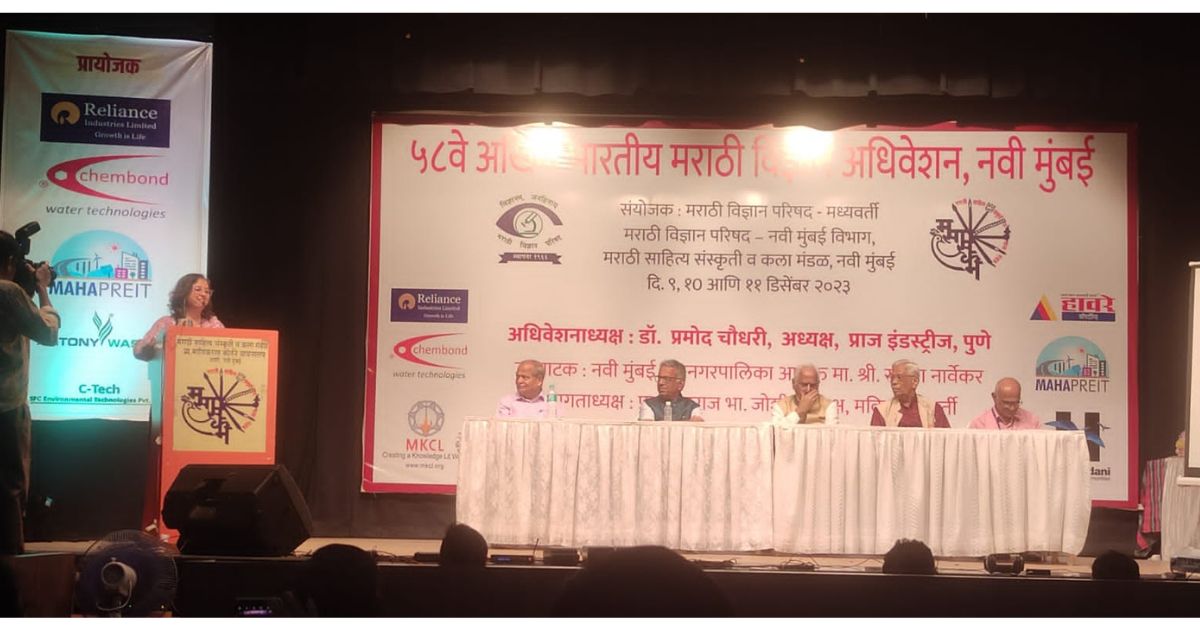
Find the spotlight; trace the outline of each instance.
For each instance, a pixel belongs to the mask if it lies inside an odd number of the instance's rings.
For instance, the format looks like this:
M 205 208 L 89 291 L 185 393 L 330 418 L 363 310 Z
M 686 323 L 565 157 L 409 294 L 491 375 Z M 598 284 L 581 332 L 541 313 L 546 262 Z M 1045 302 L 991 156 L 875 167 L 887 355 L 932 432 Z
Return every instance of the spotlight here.
M 818 162 L 827 161 L 832 151 L 834 138 L 833 133 L 806 127 L 794 127 L 786 130 L 783 141 L 785 150 L 790 158 L 798 162 Z

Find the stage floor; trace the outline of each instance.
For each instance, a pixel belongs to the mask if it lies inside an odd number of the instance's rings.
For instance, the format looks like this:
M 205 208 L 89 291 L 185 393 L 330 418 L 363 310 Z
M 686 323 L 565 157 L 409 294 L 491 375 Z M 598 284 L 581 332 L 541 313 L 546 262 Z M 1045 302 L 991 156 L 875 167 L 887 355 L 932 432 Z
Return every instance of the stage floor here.
M 753 553 L 681 553 L 689 559 L 717 563 L 732 561 L 726 569 L 767 570 L 788 569 L 790 565 L 812 564 L 817 571 L 842 572 L 878 572 L 882 566 L 883 556 L 869 556 L 782 554 L 768 551 Z M 411 562 L 412 555 L 419 552 L 437 553 L 440 545 L 439 539 L 329 538 L 310 538 L 297 548 L 294 555 L 305 556 L 325 545 L 337 543 L 353 545 L 378 554 L 381 563 L 394 562 Z M 1040 560 L 1026 559 L 1026 568 L 1048 569 L 1054 577 L 1090 577 L 1093 557 L 1064 554 L 1040 554 Z M 938 573 L 958 575 L 986 575 L 980 558 L 936 558 Z M 26 542 L 26 553 L 66 553 L 83 554 L 94 541 Z M 1151 560 L 1137 560 L 1143 578 L 1169 577 L 1169 564 L 1156 555 Z M 533 554 L 540 563 L 543 548 L 494 546 L 489 549 L 491 554 Z

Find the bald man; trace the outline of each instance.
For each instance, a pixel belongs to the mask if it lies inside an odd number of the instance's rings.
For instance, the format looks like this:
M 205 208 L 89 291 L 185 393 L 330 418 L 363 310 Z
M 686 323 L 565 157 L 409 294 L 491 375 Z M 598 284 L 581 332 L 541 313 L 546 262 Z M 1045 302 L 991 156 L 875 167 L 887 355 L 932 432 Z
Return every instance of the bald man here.
M 516 392 L 502 397 L 497 406 L 495 417 L 530 418 L 546 418 L 558 413 L 557 409 L 552 410 L 542 390 L 545 371 L 544 364 L 532 358 L 519 362 L 515 375 Z
M 968 429 L 1014 430 L 1042 429 L 1042 423 L 1034 414 L 1021 407 L 1021 385 L 1015 378 L 1005 377 L 998 381 L 992 394 L 993 404 L 992 408 L 982 413 L 971 422 Z

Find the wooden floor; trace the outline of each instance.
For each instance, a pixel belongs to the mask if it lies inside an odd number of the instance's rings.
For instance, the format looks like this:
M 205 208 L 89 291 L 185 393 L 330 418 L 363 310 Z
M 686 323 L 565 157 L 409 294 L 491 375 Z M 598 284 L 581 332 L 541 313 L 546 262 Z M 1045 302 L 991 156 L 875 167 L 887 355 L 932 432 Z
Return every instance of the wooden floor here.
M 731 569 L 776 569 L 803 563 L 813 564 L 818 571 L 843 572 L 878 572 L 882 566 L 882 556 L 842 556 L 781 554 L 773 552 L 747 553 L 697 553 L 683 552 L 688 559 L 717 562 L 732 561 Z M 418 552 L 438 552 L 440 540 L 430 539 L 334 538 L 311 538 L 296 548 L 295 555 L 307 555 L 325 545 L 337 543 L 353 545 L 378 554 L 382 562 L 388 562 L 390 557 L 403 562 Z M 1041 561 L 1027 561 L 1026 568 L 1049 569 L 1054 576 L 1069 577 L 1090 577 L 1093 558 L 1066 554 L 1042 554 Z M 961 575 L 986 574 L 980 558 L 938 558 L 936 562 L 939 573 Z M 27 553 L 53 552 L 83 554 L 94 541 L 64 541 L 60 542 L 26 542 Z M 1169 575 L 1168 562 L 1156 556 L 1149 560 L 1138 560 L 1143 579 Z M 543 550 L 526 547 L 491 547 L 490 553 L 532 554 L 540 561 Z

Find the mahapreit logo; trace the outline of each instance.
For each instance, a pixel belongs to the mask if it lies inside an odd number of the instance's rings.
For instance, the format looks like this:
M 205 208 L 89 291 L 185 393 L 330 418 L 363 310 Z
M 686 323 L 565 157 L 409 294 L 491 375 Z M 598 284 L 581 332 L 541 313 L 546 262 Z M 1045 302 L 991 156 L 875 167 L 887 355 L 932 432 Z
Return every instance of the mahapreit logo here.
M 159 157 L 152 155 L 111 155 L 73 159 L 53 165 L 46 172 L 46 181 L 62 188 L 76 193 L 103 199 L 134 203 L 151 204 L 156 202 L 137 198 L 169 187 L 170 172 L 148 168 L 146 162 L 128 162 L 134 160 L 153 159 Z
M 1038 355 L 1035 373 L 1035 391 L 1069 392 L 1082 393 L 1106 393 L 1109 376 L 1109 364 L 1101 348 L 1091 340 L 1076 336 L 1069 336 L 1056 339 L 1045 346 Z
M 71 236 L 56 249 L 50 263 L 58 275 L 58 280 L 50 286 L 49 293 L 56 296 L 63 295 L 84 297 L 142 299 L 147 298 L 151 282 L 151 261 L 143 248 L 130 237 L 122 233 L 104 230 L 91 230 Z
M 421 366 L 450 369 L 463 369 L 457 366 L 443 364 L 449 359 L 452 363 L 455 358 L 467 357 L 469 347 L 465 344 L 456 344 L 444 338 L 458 336 L 462 333 L 438 333 L 412 337 L 400 341 L 393 346 L 393 355 L 401 359 Z

